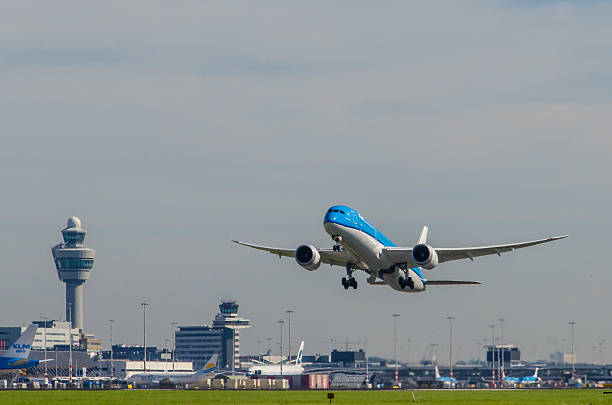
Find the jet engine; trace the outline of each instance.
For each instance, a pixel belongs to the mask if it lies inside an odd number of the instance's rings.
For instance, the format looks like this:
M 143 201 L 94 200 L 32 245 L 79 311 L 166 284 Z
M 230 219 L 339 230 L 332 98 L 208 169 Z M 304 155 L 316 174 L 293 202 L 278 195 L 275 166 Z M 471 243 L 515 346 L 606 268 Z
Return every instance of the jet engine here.
M 295 254 L 295 258 L 297 263 L 304 268 L 310 271 L 317 270 L 320 266 L 321 262 L 321 258 L 319 253 L 317 249 L 312 245 L 301 245 L 296 249 Z
M 419 266 L 428 270 L 432 270 L 434 268 L 438 265 L 438 257 L 436 252 L 434 248 L 426 244 L 417 244 L 412 250 L 412 257 L 415 263 Z

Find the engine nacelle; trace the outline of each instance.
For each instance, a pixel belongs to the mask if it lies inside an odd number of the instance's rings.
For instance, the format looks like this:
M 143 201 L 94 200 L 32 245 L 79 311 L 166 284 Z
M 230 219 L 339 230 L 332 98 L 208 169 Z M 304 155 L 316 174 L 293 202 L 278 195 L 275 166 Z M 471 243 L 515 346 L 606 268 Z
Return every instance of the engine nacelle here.
M 426 269 L 431 270 L 438 265 L 438 257 L 436 252 L 434 248 L 426 244 L 417 244 L 412 250 L 412 257 L 414 261 L 418 266 Z
M 321 258 L 319 252 L 314 246 L 310 245 L 301 245 L 296 249 L 295 254 L 295 258 L 297 263 L 304 268 L 310 271 L 317 270 L 320 266 L 321 262 Z

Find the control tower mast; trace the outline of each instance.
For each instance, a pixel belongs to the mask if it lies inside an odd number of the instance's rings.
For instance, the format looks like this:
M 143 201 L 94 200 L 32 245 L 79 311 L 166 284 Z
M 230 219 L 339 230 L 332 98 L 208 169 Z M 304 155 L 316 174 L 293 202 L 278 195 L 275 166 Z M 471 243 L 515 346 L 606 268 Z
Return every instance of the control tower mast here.
M 95 249 L 85 248 L 83 244 L 86 232 L 81 226 L 81 222 L 79 218 L 73 216 L 67 219 L 67 227 L 61 231 L 63 236 L 64 242 L 57 245 L 52 248 L 52 252 L 59 279 L 66 284 L 66 320 L 70 320 L 73 328 L 83 329 L 83 285 L 85 281 L 89 279 L 90 272 L 93 267 L 95 256 Z

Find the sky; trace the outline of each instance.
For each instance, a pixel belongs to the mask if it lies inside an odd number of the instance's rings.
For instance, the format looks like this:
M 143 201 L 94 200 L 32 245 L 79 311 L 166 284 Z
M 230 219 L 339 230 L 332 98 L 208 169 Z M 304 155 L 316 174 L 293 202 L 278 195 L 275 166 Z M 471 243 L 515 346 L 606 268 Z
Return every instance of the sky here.
M 612 325 L 608 320 L 612 277 L 607 261 L 612 200 L 609 177 L 612 154 L 612 5 L 606 2 L 507 1 L 421 2 L 265 2 L 139 1 L 127 2 L 22 2 L 6 3 L 0 16 L 0 191 L 0 249 L 2 325 L 24 325 L 41 316 L 63 319 L 66 292 L 55 271 L 50 248 L 59 241 L 68 216 L 79 216 L 87 232 L 86 245 L 97 250 L 96 263 L 84 291 L 84 328 L 108 343 L 109 319 L 115 319 L 114 340 L 128 344 L 142 343 L 142 300 L 148 301 L 148 342 L 162 346 L 171 335 L 171 322 L 187 325 L 211 323 L 222 299 L 236 299 L 253 326 L 241 334 L 241 353 L 257 353 L 259 340 L 280 341 L 279 321 L 292 309 L 292 348 L 306 340 L 306 353 L 324 353 L 348 340 L 375 356 L 392 357 L 394 336 L 393 313 L 398 313 L 399 360 L 415 362 L 435 352 L 443 364 L 448 359 L 449 315 L 455 316 L 453 356 L 457 361 L 481 357 L 493 323 L 497 337 L 504 318 L 504 341 L 518 346 L 526 360 L 546 359 L 551 351 L 570 351 L 570 321 L 574 320 L 577 361 L 599 360 L 598 344 L 612 345 Z M 339 202 L 355 208 L 399 246 L 413 246 L 423 225 L 430 226 L 430 243 L 437 248 L 515 242 L 568 233 L 568 239 L 503 255 L 441 264 L 426 278 L 480 280 L 483 286 L 432 286 L 423 294 L 404 294 L 380 286 L 368 286 L 362 273 L 357 275 L 360 289 L 345 291 L 340 282 L 344 269 L 325 265 L 311 273 L 294 262 L 230 243 L 231 238 L 290 249 L 307 242 L 326 249 L 333 244 L 321 225 L 326 208 Z

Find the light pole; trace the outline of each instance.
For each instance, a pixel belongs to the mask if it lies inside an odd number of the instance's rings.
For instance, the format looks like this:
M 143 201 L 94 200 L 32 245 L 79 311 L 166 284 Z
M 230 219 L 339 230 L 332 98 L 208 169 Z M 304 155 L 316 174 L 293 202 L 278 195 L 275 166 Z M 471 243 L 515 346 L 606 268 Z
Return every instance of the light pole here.
M 143 309 L 143 346 L 144 350 L 143 365 L 143 372 L 146 373 L 146 365 L 147 357 L 146 350 L 147 352 L 146 341 L 146 308 L 149 304 L 147 302 L 143 302 L 139 305 L 141 305 Z
M 176 322 L 171 322 L 171 333 L 173 342 L 172 355 L 172 362 L 173 372 L 175 369 L 175 361 L 176 341 L 176 326 L 179 324 Z
M 400 316 L 401 315 L 396 313 L 391 316 L 394 318 L 394 348 L 395 370 L 395 386 L 398 387 L 399 381 L 398 367 L 397 348 L 397 321 Z
M 604 351 L 604 347 L 605 339 L 603 339 L 597 344 L 599 344 L 600 358 L 601 366 L 603 367 L 605 360 Z
M 498 377 L 500 381 L 500 383 L 503 382 L 504 372 L 504 325 L 505 319 L 501 318 L 499 319 L 501 331 L 501 358 L 497 358 L 499 359 L 499 373 Z
M 278 321 L 280 328 L 280 372 L 281 378 L 283 375 L 283 353 L 282 344 L 283 330 L 283 326 L 284 322 L 282 319 Z
M 113 358 L 114 360 L 113 353 L 113 323 L 115 322 L 114 318 L 109 320 L 110 328 L 110 375 L 111 383 L 114 377 L 114 367 Z
M 69 365 L 69 381 L 72 382 L 72 375 L 73 373 L 72 364 L 72 318 L 71 320 L 72 310 L 71 312 L 72 303 L 70 302 L 68 303 L 69 313 Z
M 453 372 L 452 351 L 452 332 L 453 320 L 456 318 L 452 315 L 445 318 L 449 320 L 449 331 L 450 329 L 449 338 L 449 361 L 450 369 L 449 373 L 450 379 L 450 385 L 451 389 L 453 386 L 452 382 L 453 378 Z
M 495 369 L 495 349 L 494 330 L 495 326 L 496 325 L 492 324 L 488 326 L 491 328 L 491 346 L 492 366 L 492 384 L 495 388 L 496 384 Z
M 291 314 L 295 312 L 296 311 L 291 310 L 287 310 L 285 311 L 288 315 L 288 353 L 289 365 L 291 362 L 291 354 L 292 356 L 291 347 Z
M 165 367 L 166 373 L 168 370 L 168 364 L 167 366 L 168 361 L 169 353 L 168 354 L 169 346 L 170 339 L 166 338 L 164 341 L 166 345 L 166 355 L 164 356 L 165 358 Z
M 44 324 L 44 370 L 44 374 L 45 378 L 48 377 L 47 370 L 47 346 L 46 337 L 47 321 L 48 317 L 44 316 L 41 315 L 41 319 L 43 320 Z
M 271 342 L 272 338 L 270 337 L 266 337 L 266 339 L 268 342 L 268 362 L 272 361 L 271 360 Z
M 572 378 L 574 377 L 575 371 L 575 364 L 574 345 L 574 327 L 576 323 L 575 321 L 571 321 L 567 323 L 571 326 L 571 346 L 572 366 Z
M 259 361 L 261 364 L 262 359 L 261 346 L 262 341 L 260 340 L 257 341 L 258 345 L 258 353 Z

